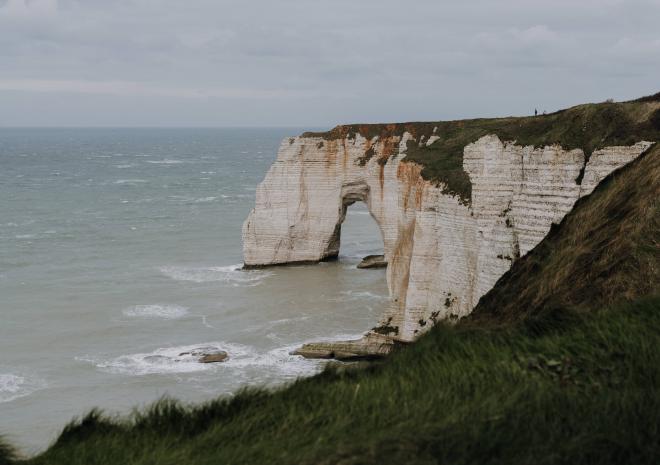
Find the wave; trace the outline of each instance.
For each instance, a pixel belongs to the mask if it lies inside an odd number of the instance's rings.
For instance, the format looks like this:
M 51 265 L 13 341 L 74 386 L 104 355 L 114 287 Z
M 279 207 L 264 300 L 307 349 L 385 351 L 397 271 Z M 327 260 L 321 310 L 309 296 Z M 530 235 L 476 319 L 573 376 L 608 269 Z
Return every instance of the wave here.
M 233 195 L 225 194 L 221 194 L 221 198 L 226 199 L 231 199 L 229 200 L 236 199 L 251 198 L 255 196 L 252 194 L 231 194 Z
M 233 371 L 232 376 L 239 377 L 247 376 L 246 371 L 256 369 L 263 375 L 274 375 L 279 379 L 285 379 L 313 373 L 320 369 L 321 364 L 317 361 L 300 358 L 289 353 L 302 344 L 280 347 L 264 352 L 259 351 L 253 347 L 235 343 L 217 342 L 209 342 L 194 345 L 184 345 L 157 349 L 151 352 L 124 355 L 108 360 L 102 360 L 92 357 L 76 357 L 76 360 L 91 363 L 102 371 L 114 374 L 134 376 L 140 376 L 158 374 L 179 374 L 225 370 Z M 190 354 L 195 349 L 210 350 L 225 350 L 229 356 L 226 362 L 210 364 L 198 363 L 198 357 Z
M 265 278 L 273 274 L 272 272 L 259 270 L 242 270 L 242 264 L 217 267 L 190 267 L 168 266 L 160 268 L 160 272 L 174 280 L 181 281 L 187 281 L 199 283 L 214 282 L 219 281 L 229 283 L 236 286 L 256 286 Z
M 332 298 L 328 300 L 335 301 L 343 301 L 370 300 L 389 300 L 389 295 L 378 294 L 368 291 L 357 291 L 349 290 L 347 291 L 341 291 L 339 297 Z
M 249 369 L 257 369 L 261 375 L 262 379 L 256 379 L 257 383 L 263 381 L 263 377 L 269 375 L 276 377 L 278 381 L 312 375 L 321 371 L 326 362 L 319 360 L 306 359 L 299 356 L 291 355 L 291 352 L 300 347 L 302 343 L 294 344 L 276 348 L 263 353 L 254 353 L 242 357 L 230 358 L 227 363 L 228 367 L 233 367 L 238 368 L 243 372 Z
M 43 389 L 47 384 L 39 378 L 32 376 L 21 375 L 14 373 L 0 373 L 0 403 L 10 402 L 19 398 L 27 396 L 40 389 Z
M 98 369 L 115 374 L 134 375 L 139 376 L 153 374 L 186 373 L 209 370 L 214 368 L 215 364 L 203 364 L 198 362 L 197 358 L 188 352 L 201 347 L 207 348 L 216 348 L 229 351 L 229 346 L 214 342 L 197 345 L 189 345 L 166 348 L 160 348 L 148 353 L 139 353 L 121 356 L 108 360 L 99 360 L 93 357 L 77 357 L 76 360 L 93 363 Z M 240 351 L 240 347 L 232 346 L 231 351 Z
M 123 184 L 134 185 L 143 183 L 147 183 L 149 181 L 142 179 L 119 179 L 114 182 L 114 184 L 122 185 Z
M 154 164 L 170 165 L 177 164 L 181 164 L 185 162 L 181 160 L 169 159 L 164 159 L 162 160 L 148 160 L 147 163 Z
M 214 341 L 196 344 L 161 348 L 148 352 L 123 355 L 108 359 L 85 356 L 75 358 L 79 361 L 91 363 L 101 371 L 119 375 L 136 376 L 159 374 L 181 374 L 201 372 L 214 373 L 224 373 L 239 383 L 265 383 L 279 382 L 315 374 L 322 370 L 327 361 L 308 359 L 292 354 L 294 350 L 302 346 L 306 341 L 281 346 L 268 350 L 260 350 L 252 346 L 236 343 Z M 198 356 L 190 354 L 194 350 L 205 351 L 221 350 L 228 352 L 228 359 L 224 362 L 207 364 L 199 363 Z M 359 339 L 364 335 L 361 333 L 340 334 L 327 338 L 314 338 L 314 341 L 341 341 Z M 270 333 L 267 338 L 272 339 Z
M 368 211 L 354 211 L 348 210 L 347 214 L 350 215 L 370 215 L 372 214 Z
M 139 318 L 151 318 L 178 319 L 188 315 L 188 308 L 176 305 L 153 304 L 151 305 L 137 305 L 123 310 L 124 316 Z

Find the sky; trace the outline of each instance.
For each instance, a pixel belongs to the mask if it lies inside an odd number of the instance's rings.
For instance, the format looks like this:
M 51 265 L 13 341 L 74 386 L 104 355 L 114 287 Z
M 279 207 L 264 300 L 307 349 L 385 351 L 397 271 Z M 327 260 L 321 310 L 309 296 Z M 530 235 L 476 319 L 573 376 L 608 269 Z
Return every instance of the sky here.
M 331 127 L 339 123 L 437 120 L 531 114 L 537 109 L 550 111 L 585 102 L 630 99 L 660 91 L 660 0 L 208 0 L 0 0 L 0 126 L 262 126 Z

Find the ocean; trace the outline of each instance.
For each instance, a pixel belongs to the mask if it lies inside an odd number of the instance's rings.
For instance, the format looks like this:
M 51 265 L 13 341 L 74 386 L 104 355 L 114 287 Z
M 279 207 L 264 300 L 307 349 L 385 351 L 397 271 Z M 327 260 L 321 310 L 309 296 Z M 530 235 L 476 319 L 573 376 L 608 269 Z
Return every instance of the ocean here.
M 125 413 L 166 396 L 193 403 L 233 393 L 243 386 L 277 386 L 320 371 L 324 362 L 304 360 L 288 353 L 305 341 L 357 337 L 374 325 L 388 297 L 384 270 L 357 270 L 356 265 L 364 255 L 382 252 L 381 233 L 363 205 L 352 205 L 343 226 L 339 261 L 315 265 L 242 271 L 241 225 L 254 204 L 255 189 L 274 160 L 282 138 L 300 133 L 303 128 L 184 129 L 20 129 L 0 128 L 0 435 L 29 455 L 47 448 L 67 422 L 97 406 L 110 414 Z M 231 358 L 223 364 L 201 364 L 181 353 L 206 345 L 226 350 Z

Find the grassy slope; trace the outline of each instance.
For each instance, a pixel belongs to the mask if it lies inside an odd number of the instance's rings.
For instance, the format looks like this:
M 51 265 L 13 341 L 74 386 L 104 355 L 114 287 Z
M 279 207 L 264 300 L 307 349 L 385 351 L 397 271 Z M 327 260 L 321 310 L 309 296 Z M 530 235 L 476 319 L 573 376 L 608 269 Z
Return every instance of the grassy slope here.
M 470 318 L 476 322 L 497 320 L 501 322 L 523 319 L 541 319 L 559 309 L 587 310 L 596 306 L 607 306 L 621 299 L 632 300 L 657 290 L 660 282 L 660 267 L 658 263 L 660 244 L 660 143 L 656 145 L 626 169 L 613 173 L 598 187 L 598 195 L 587 197 L 579 201 L 574 211 L 566 216 L 559 227 L 554 227 L 541 244 L 517 262 L 515 266 L 501 278 L 493 289 L 480 300 Z
M 657 226 L 658 152 L 657 148 L 598 187 L 539 248 L 540 265 L 518 270 L 531 260 L 517 262 L 511 274 L 497 285 L 508 297 L 523 284 L 549 294 L 567 292 L 567 298 L 554 301 L 551 307 L 519 299 L 519 310 L 532 309 L 530 319 L 501 318 L 498 299 L 485 300 L 478 308 L 478 319 L 510 323 L 503 325 L 464 323 L 455 327 L 437 326 L 419 341 L 381 363 L 364 367 L 335 368 L 276 392 L 246 391 L 229 400 L 221 400 L 195 407 L 182 407 L 166 401 L 130 418 L 108 420 L 94 412 L 80 422 L 69 425 L 51 449 L 29 462 L 35 464 L 191 464 L 244 463 L 363 464 L 373 463 L 524 464 L 587 463 L 610 464 L 655 464 L 660 454 L 660 302 L 657 274 L 658 262 Z M 595 263 L 607 263 L 605 280 L 580 267 L 577 273 L 552 274 L 553 285 L 545 291 L 543 274 L 553 272 L 552 263 L 580 263 L 585 256 Z M 626 287 L 608 294 L 612 281 Z M 585 239 L 587 228 L 600 240 Z M 534 309 L 552 309 L 541 318 Z M 639 253 L 638 262 L 621 259 Z M 602 241 L 615 243 L 615 248 L 605 247 Z M 584 293 L 590 298 L 573 300 Z M 607 310 L 602 305 L 617 301 Z
M 405 160 L 420 163 L 423 167 L 422 176 L 428 180 L 444 184 L 446 193 L 458 196 L 466 203 L 470 201 L 471 185 L 468 175 L 463 169 L 463 150 L 465 146 L 488 134 L 497 134 L 503 141 L 515 141 L 520 145 L 537 147 L 558 144 L 567 149 L 581 149 L 589 156 L 595 149 L 615 145 L 630 145 L 643 140 L 660 142 L 660 93 L 631 102 L 590 104 L 581 105 L 550 114 L 533 117 L 516 117 L 418 123 L 357 125 L 339 126 L 325 133 L 305 132 L 304 136 L 316 136 L 328 139 L 351 137 L 358 133 L 367 138 L 401 135 L 409 131 L 418 141 L 423 135 L 427 141 L 436 128 L 439 139 L 429 146 L 420 147 L 415 143 L 409 143 Z M 370 154 L 366 153 L 364 159 L 368 159 Z
M 2 438 L 0 438 L 0 465 L 11 465 L 16 458 L 15 452 L 10 445 L 2 441 Z

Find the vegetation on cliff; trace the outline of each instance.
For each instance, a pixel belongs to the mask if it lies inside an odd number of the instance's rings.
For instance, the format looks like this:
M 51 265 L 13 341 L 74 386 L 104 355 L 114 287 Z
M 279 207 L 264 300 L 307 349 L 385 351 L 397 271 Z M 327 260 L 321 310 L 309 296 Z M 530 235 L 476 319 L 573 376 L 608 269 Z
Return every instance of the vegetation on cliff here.
M 660 141 L 660 93 L 629 102 L 607 102 L 595 104 L 584 104 L 550 114 L 537 116 L 412 123 L 357 125 L 338 126 L 328 132 L 320 133 L 307 132 L 303 136 L 324 138 L 329 140 L 347 137 L 353 139 L 357 133 L 369 140 L 377 136 L 382 139 L 394 136 L 401 136 L 407 131 L 418 141 L 408 143 L 405 160 L 423 165 L 422 176 L 426 179 L 445 186 L 445 192 L 457 196 L 467 203 L 471 200 L 471 185 L 468 175 L 463 169 L 463 149 L 467 145 L 486 135 L 494 134 L 504 141 L 511 142 L 515 141 L 518 145 L 540 147 L 557 144 L 568 150 L 581 148 L 588 158 L 593 151 L 607 146 L 630 145 L 640 141 Z M 431 145 L 419 144 L 434 135 L 438 137 Z
M 580 201 L 573 212 L 525 259 L 519 260 L 477 307 L 474 317 L 455 326 L 437 325 L 417 342 L 376 364 L 331 366 L 318 376 L 298 381 L 278 391 L 246 390 L 234 396 L 193 407 L 166 400 L 127 418 L 109 418 L 95 411 L 67 426 L 54 444 L 44 453 L 26 462 L 33 464 L 277 464 L 377 464 L 400 463 L 495 464 L 620 463 L 655 464 L 660 453 L 660 297 L 658 240 L 660 172 L 660 148 L 655 147 L 641 158 L 608 177 L 591 195 Z

